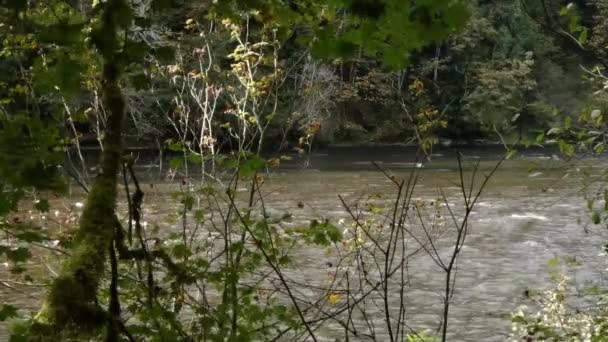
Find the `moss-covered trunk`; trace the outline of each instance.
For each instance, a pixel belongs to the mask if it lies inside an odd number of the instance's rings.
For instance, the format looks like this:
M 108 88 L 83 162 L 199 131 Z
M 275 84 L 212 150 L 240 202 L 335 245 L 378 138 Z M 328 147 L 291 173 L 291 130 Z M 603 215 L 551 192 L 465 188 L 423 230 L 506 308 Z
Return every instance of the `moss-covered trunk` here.
M 71 253 L 62 266 L 60 273 L 53 281 L 41 309 L 34 320 L 38 331 L 44 331 L 48 339 L 54 339 L 59 334 L 72 327 L 80 331 L 87 330 L 95 330 L 105 324 L 108 316 L 97 304 L 98 287 L 104 273 L 107 253 L 114 237 L 115 225 L 115 211 L 117 192 L 117 178 L 121 165 L 122 143 L 121 135 L 125 104 L 119 84 L 120 67 L 119 58 L 119 42 L 117 38 L 121 22 L 124 23 L 124 13 L 119 13 L 126 8 L 124 0 L 106 0 L 99 24 L 92 34 L 93 41 L 104 60 L 102 79 L 103 104 L 108 114 L 104 138 L 104 148 L 100 163 L 100 172 L 96 177 L 89 192 Z

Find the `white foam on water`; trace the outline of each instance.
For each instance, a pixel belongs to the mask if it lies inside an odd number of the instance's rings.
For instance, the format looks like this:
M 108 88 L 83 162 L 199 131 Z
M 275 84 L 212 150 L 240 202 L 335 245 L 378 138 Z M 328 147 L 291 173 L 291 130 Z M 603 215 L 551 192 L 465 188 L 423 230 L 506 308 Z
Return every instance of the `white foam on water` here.
M 536 214 L 530 213 L 525 213 L 523 214 L 511 214 L 510 218 L 521 219 L 534 219 L 544 221 L 548 221 L 548 218 L 544 216 Z
M 523 244 L 527 246 L 534 247 L 538 246 L 538 242 L 529 240 L 528 240 L 523 243 Z
M 389 166 L 400 167 L 409 167 L 422 168 L 424 164 L 420 163 L 416 163 L 402 162 L 395 162 L 393 163 L 388 163 Z

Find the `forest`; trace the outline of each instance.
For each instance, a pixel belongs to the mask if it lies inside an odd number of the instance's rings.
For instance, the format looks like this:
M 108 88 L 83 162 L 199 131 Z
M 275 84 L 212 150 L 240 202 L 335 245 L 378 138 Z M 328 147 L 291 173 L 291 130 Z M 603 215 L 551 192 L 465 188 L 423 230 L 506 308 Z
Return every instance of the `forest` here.
M 608 139 L 608 0 L 0 0 L 0 267 L 0 339 L 8 341 L 431 341 L 608 341 L 607 275 L 608 161 L 604 153 Z

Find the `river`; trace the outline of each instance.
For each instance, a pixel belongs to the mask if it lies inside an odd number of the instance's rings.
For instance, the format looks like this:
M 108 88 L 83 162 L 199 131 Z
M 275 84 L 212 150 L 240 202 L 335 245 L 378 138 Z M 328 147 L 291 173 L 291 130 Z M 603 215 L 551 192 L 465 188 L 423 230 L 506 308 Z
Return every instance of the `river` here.
M 606 237 L 601 228 L 591 225 L 582 194 L 585 173 L 600 174 L 608 165 L 608 159 L 581 159 L 566 162 L 553 150 L 534 149 L 506 160 L 490 181 L 470 217 L 469 234 L 459 259 L 455 293 L 453 297 L 450 316 L 449 341 L 506 341 L 510 330 L 510 314 L 521 305 L 533 305 L 525 293 L 531 289 L 541 289 L 551 285 L 547 264 L 551 258 L 566 257 L 580 264 L 571 273 L 578 287 L 606 286 L 606 258 L 599 256 Z M 454 185 L 460 180 L 454 149 L 436 149 L 430 161 L 417 160 L 412 150 L 396 147 L 384 148 L 335 148 L 320 150 L 309 156 L 297 156 L 266 176 L 263 190 L 267 207 L 280 212 L 291 212 L 294 222 L 304 222 L 313 218 L 322 217 L 334 222 L 349 218 L 337 195 L 351 203 L 372 193 L 394 194 L 394 186 L 371 162 L 375 162 L 398 177 L 407 177 L 413 168 L 420 170 L 420 177 L 414 197 L 422 201 L 438 200 L 440 188 L 445 190 L 448 201 L 458 204 L 462 197 Z M 405 295 L 409 327 L 415 330 L 436 330 L 442 309 L 443 274 L 430 257 L 422 253 L 412 259 L 409 265 L 410 282 Z M 311 251 L 303 251 L 297 256 L 301 268 L 290 276 L 297 281 L 314 283 L 316 275 L 327 273 L 328 256 Z M 465 158 L 465 179 L 471 175 L 472 163 L 478 160 L 482 170 L 488 171 L 502 156 L 504 148 L 466 148 L 461 151 Z M 147 196 L 146 209 L 148 213 L 161 212 L 167 197 L 157 189 Z M 341 336 L 341 327 L 329 323 L 318 330 L 322 340 L 334 341 Z M 33 302 L 1 286 L 0 297 L 3 301 L 27 303 L 34 309 Z M 438 244 L 440 254 L 450 251 L 451 245 L 447 242 Z M 376 333 L 379 341 L 387 334 L 380 329 Z M 141 170 L 154 175 L 153 167 Z M 382 317 L 376 317 L 381 326 Z
M 605 159 L 564 161 L 552 150 L 535 149 L 518 155 L 503 163 L 491 180 L 471 216 L 470 233 L 460 258 L 455 292 L 451 309 L 449 341 L 505 341 L 510 331 L 510 314 L 521 305 L 534 306 L 525 295 L 527 290 L 545 288 L 551 285 L 547 264 L 551 258 L 566 257 L 581 264 L 570 273 L 578 287 L 606 286 L 606 257 L 600 257 L 606 236 L 602 229 L 590 224 L 581 189 L 586 183 L 584 173 L 600 174 L 608 164 Z M 404 151 L 398 148 L 372 149 L 358 150 L 338 149 L 312 155 L 307 169 L 286 171 L 272 176 L 267 189 L 269 198 L 286 210 L 299 201 L 309 201 L 313 211 L 327 215 L 336 220 L 347 217 L 337 198 L 338 193 L 354 199 L 367 194 L 396 192 L 391 184 L 370 162 L 375 161 L 396 175 L 406 178 L 412 167 L 416 167 L 416 159 L 411 151 Z M 410 265 L 411 289 L 406 298 L 410 317 L 409 326 L 415 329 L 436 329 L 441 313 L 443 276 L 429 256 L 419 256 Z M 449 201 L 458 202 L 462 197 L 455 189 L 459 176 L 454 150 L 436 150 L 430 162 L 422 164 L 421 177 L 415 196 L 430 200 L 438 198 L 438 188 L 445 188 Z M 470 174 L 472 160 L 480 160 L 482 169 L 489 170 L 504 153 L 502 148 L 462 149 L 462 154 L 470 161 L 465 164 L 465 180 Z

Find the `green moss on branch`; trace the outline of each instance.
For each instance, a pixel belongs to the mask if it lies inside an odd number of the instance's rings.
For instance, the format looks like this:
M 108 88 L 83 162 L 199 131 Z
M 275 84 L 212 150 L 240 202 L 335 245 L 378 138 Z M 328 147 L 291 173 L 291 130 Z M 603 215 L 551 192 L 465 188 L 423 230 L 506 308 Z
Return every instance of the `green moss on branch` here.
M 115 212 L 117 193 L 117 176 L 120 169 L 122 149 L 122 125 L 125 109 L 125 102 L 119 85 L 120 65 L 118 57 L 119 43 L 117 35 L 124 20 L 124 13 L 117 11 L 126 5 L 125 0 L 109 0 L 103 4 L 104 8 L 99 29 L 104 35 L 103 44 L 99 42 L 97 47 L 104 58 L 102 81 L 103 104 L 109 114 L 103 142 L 104 148 L 102 155 L 100 171 L 93 183 L 80 222 L 74 245 L 75 249 L 63 265 L 59 275 L 53 282 L 41 309 L 34 319 L 33 332 L 39 340 L 54 340 L 72 326 L 81 331 L 94 331 L 104 326 L 108 321 L 107 313 L 97 305 L 97 296 L 99 285 L 104 273 L 107 253 L 114 238 Z

